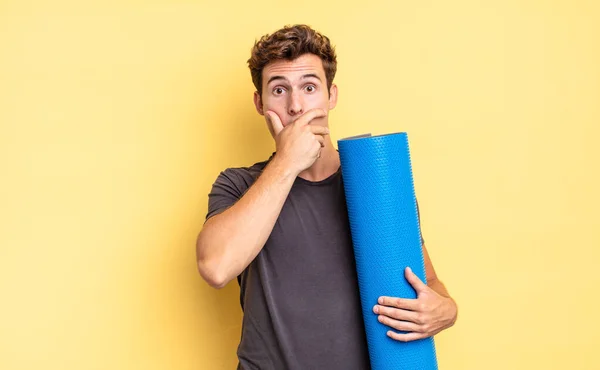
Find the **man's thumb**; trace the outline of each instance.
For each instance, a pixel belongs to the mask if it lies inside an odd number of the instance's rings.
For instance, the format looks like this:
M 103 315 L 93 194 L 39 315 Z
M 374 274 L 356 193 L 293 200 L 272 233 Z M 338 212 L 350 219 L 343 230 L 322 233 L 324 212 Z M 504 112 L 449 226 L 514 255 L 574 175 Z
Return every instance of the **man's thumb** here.
M 283 125 L 280 119 L 277 114 L 271 111 L 267 111 L 266 113 L 267 119 L 271 126 L 274 136 L 278 136 L 279 134 L 283 129 Z
M 405 268 L 405 277 L 411 285 L 415 290 L 415 291 L 419 292 L 427 289 L 427 285 L 422 282 L 418 276 L 414 273 L 410 267 Z

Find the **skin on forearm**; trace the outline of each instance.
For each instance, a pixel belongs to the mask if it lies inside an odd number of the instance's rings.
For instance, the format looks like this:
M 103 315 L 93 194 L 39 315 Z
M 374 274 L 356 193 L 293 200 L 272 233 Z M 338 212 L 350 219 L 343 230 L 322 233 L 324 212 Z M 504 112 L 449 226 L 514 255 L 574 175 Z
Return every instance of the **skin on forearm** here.
M 430 257 L 427 248 L 423 243 L 422 248 L 427 280 L 427 285 L 434 291 L 443 297 L 452 299 L 447 290 L 444 284 L 439 280 L 436 272 Z
M 445 286 L 439 279 L 435 278 L 434 279 L 428 280 L 427 283 L 428 286 L 437 293 L 444 297 L 449 298 L 451 298 Z

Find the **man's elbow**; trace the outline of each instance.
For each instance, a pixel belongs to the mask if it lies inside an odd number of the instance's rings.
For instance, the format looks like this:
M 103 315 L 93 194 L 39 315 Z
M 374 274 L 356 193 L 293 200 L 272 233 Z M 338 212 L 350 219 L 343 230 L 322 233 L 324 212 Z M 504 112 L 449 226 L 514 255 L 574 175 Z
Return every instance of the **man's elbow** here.
M 199 260 L 198 263 L 198 269 L 200 274 L 205 281 L 213 288 L 217 289 L 221 289 L 227 285 L 228 281 L 224 276 L 219 274 L 213 270 L 206 266 L 206 264 Z
M 197 268 L 202 278 L 212 287 L 216 289 L 220 289 L 226 286 L 230 279 L 228 279 L 226 274 L 221 267 L 223 263 L 220 263 L 213 258 L 208 257 L 205 252 L 207 249 L 203 244 L 203 242 L 199 235 L 196 245 L 197 255 Z

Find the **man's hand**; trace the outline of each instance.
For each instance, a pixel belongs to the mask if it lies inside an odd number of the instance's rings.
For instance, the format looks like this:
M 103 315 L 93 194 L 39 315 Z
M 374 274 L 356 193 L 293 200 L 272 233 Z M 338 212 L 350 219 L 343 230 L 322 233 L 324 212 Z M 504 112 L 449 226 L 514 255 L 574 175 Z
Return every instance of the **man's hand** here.
M 265 113 L 269 127 L 276 141 L 277 155 L 297 175 L 312 165 L 320 155 L 320 151 L 324 144 L 324 135 L 329 134 L 329 128 L 317 125 L 310 125 L 311 121 L 326 116 L 326 112 L 322 109 L 313 109 L 306 112 L 292 123 L 284 127 L 278 115 L 270 110 Z
M 408 299 L 388 297 L 379 297 L 378 301 L 379 305 L 374 306 L 373 311 L 379 315 L 378 319 L 381 323 L 399 331 L 408 332 L 403 334 L 388 330 L 387 335 L 396 340 L 404 342 L 421 339 L 432 336 L 453 325 L 456 319 L 457 309 L 455 302 L 450 298 L 442 296 L 426 285 L 408 267 L 404 270 L 406 278 L 417 293 L 417 299 Z

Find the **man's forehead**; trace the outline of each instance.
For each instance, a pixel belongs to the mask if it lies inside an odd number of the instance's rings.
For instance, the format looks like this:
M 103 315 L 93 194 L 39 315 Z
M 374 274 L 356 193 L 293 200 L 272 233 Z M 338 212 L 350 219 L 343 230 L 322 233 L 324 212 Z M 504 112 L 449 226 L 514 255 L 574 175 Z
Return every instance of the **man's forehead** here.
M 286 75 L 293 76 L 297 75 L 300 76 L 307 74 L 315 74 L 319 76 L 324 76 L 324 71 L 321 59 L 317 55 L 307 54 L 293 60 L 278 60 L 270 63 L 263 68 L 263 80 L 268 81 L 269 77 L 275 75 Z

